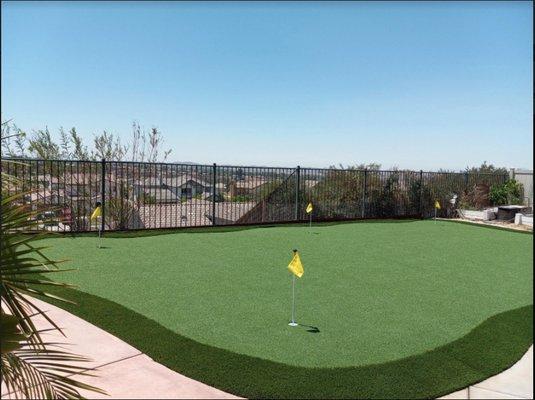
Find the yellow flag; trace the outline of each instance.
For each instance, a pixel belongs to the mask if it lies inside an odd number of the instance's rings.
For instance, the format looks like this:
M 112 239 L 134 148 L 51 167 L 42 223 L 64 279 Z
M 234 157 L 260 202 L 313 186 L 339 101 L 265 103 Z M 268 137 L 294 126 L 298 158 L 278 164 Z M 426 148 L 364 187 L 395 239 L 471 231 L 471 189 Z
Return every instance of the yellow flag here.
M 300 278 L 304 273 L 303 265 L 302 264 L 299 255 L 297 251 L 294 251 L 294 256 L 289 265 L 288 264 L 288 269 L 295 275 Z
M 313 206 L 312 203 L 308 203 L 306 210 L 306 213 L 310 214 L 313 210 Z
M 437 201 L 435 201 L 435 208 L 437 209 L 441 209 L 440 203 Z
M 102 216 L 102 211 L 100 206 L 97 206 L 93 212 L 90 218 L 90 220 L 94 220 L 95 219 Z

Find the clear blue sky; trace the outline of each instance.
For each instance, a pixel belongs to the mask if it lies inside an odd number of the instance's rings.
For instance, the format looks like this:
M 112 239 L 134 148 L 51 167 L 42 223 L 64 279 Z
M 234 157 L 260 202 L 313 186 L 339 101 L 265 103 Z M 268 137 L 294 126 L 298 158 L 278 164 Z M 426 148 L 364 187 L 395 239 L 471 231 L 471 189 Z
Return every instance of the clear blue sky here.
M 380 162 L 383 166 L 417 169 L 460 168 L 487 160 L 501 166 L 524 167 L 532 166 L 533 14 L 531 2 L 412 2 L 269 3 L 99 2 L 76 3 L 2 2 L 2 120 L 12 118 L 20 128 L 29 131 L 47 126 L 53 131 L 74 126 L 88 139 L 105 128 L 129 141 L 134 118 L 144 127 L 158 126 L 164 134 L 167 145 L 174 150 L 170 160 L 194 161 L 203 163 L 322 166 L 340 163 Z

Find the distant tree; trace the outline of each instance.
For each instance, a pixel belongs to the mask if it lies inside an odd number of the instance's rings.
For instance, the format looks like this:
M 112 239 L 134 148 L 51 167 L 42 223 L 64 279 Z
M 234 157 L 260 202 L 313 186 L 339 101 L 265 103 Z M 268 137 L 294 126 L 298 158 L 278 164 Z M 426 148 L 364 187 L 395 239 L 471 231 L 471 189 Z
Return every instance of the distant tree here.
M 132 125 L 132 136 L 131 157 L 132 161 L 151 162 L 156 162 L 160 159 L 159 156 L 163 142 L 163 135 L 155 126 L 148 132 L 141 128 L 139 124 L 135 120 Z M 171 152 L 171 149 L 167 149 L 162 152 L 163 156 L 160 160 L 165 161 Z
M 1 144 L 1 148 L 2 154 L 6 155 L 10 157 L 27 157 L 27 142 L 26 133 L 20 129 L 14 124 L 9 121 L 4 121 L 1 125 L 1 135 L 2 139 Z
M 76 160 L 86 160 L 90 159 L 89 153 L 86 146 L 83 145 L 83 141 L 81 137 L 77 133 L 75 127 L 72 127 L 69 133 L 71 142 L 74 147 L 71 157 Z
M 60 140 L 61 158 L 64 159 L 70 159 L 71 157 L 71 142 L 69 138 L 69 136 L 61 126 L 60 128 Z
M 132 141 L 131 161 L 143 160 L 145 156 L 145 136 L 142 131 L 140 125 L 135 120 L 132 124 L 132 135 L 133 133 Z
M 374 170 L 372 171 L 380 170 L 381 166 L 381 164 L 377 163 L 369 163 L 367 164 L 363 163 L 351 165 L 344 166 L 344 165 L 340 163 L 339 168 L 333 165 L 330 166 L 329 169 L 353 170 Z
M 54 141 L 47 127 L 44 128 L 46 129 L 34 131 L 29 141 L 29 145 L 28 149 L 33 157 L 37 158 L 48 159 L 55 159 L 60 158 L 60 146 L 56 143 Z
M 171 149 L 162 149 L 163 143 L 163 133 L 154 126 L 150 131 L 144 131 L 136 121 L 132 123 L 133 133 L 131 146 L 121 144 L 120 137 L 106 131 L 94 136 L 92 150 L 88 148 L 74 126 L 67 133 L 62 126 L 59 130 L 59 139 L 55 139 L 46 126 L 44 130 L 33 131 L 29 139 L 25 132 L 9 121 L 5 121 L 2 125 L 2 142 L 1 146 L 2 153 L 10 157 L 19 157 L 23 158 L 30 157 L 46 159 L 99 160 L 103 158 L 112 161 L 121 161 L 128 159 L 141 162 L 145 161 L 152 162 L 165 161 L 171 152 Z
M 96 135 L 94 139 L 94 151 L 91 158 L 96 159 L 104 159 L 116 161 L 122 161 L 127 154 L 128 150 L 128 146 L 123 146 L 120 141 L 119 137 L 114 137 L 114 135 L 107 132 L 108 131 L 103 131 L 102 135 Z
M 475 174 L 508 174 L 508 169 L 505 167 L 497 167 L 492 164 L 487 164 L 487 161 L 485 161 L 478 167 L 466 167 L 464 171 L 460 171 L 463 172 Z
M 148 139 L 149 145 L 147 161 L 150 162 L 155 162 L 158 160 L 158 156 L 163 139 L 162 134 L 157 128 L 153 127 L 148 135 Z M 171 152 L 171 150 L 167 150 L 163 152 L 163 160 L 166 160 L 168 156 Z

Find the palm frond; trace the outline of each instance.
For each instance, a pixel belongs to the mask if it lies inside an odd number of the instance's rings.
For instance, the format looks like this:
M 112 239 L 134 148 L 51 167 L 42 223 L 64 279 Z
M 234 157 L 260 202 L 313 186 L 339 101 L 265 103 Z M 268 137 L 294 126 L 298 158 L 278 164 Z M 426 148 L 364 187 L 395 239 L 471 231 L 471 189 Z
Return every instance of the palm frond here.
M 89 359 L 59 349 L 61 343 L 43 341 L 41 334 L 50 330 L 58 331 L 64 335 L 60 327 L 33 301 L 31 295 L 68 301 L 45 291 L 47 286 L 73 287 L 67 284 L 45 278 L 52 273 L 69 271 L 71 269 L 60 269 L 59 264 L 66 260 L 53 260 L 44 253 L 47 247 L 33 243 L 42 238 L 42 234 L 26 234 L 37 229 L 37 215 L 40 211 L 32 210 L 26 205 L 25 196 L 29 193 L 19 190 L 16 194 L 1 198 L 0 209 L 1 228 L 0 235 L 0 291 L 2 306 L 1 310 L 2 322 L 0 335 L 2 340 L 1 366 L 2 380 L 13 397 L 62 399 L 67 398 L 82 398 L 78 389 L 83 389 L 100 393 L 105 393 L 99 389 L 76 380 L 72 376 L 90 376 L 83 364 Z M 6 182 L 10 190 L 24 187 L 24 183 L 2 172 L 2 190 Z M 33 319 L 40 315 L 50 324 L 51 328 L 37 329 Z
M 104 394 L 104 391 L 93 386 L 83 383 L 72 377 L 73 375 L 82 376 L 93 376 L 85 366 L 72 365 L 73 362 L 88 362 L 88 358 L 59 350 L 50 350 L 51 344 L 44 343 L 46 349 L 23 348 L 2 355 L 1 365 L 2 369 L 2 376 L 8 392 L 16 395 L 20 394 L 26 398 L 51 398 L 55 399 L 82 398 L 78 390 L 83 389 Z

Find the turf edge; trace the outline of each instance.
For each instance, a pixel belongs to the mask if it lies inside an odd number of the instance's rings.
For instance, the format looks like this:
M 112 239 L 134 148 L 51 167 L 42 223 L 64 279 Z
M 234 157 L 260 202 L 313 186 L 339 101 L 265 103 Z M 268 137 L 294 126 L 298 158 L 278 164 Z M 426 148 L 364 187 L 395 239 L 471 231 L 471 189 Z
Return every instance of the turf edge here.
M 475 384 L 508 368 L 521 358 L 533 341 L 533 305 L 526 306 L 495 315 L 472 330 L 468 335 L 432 351 L 387 363 L 366 366 L 342 368 L 311 368 L 297 367 L 236 353 L 197 342 L 170 330 L 150 319 L 112 301 L 76 290 L 54 287 L 46 290 L 78 303 L 74 305 L 42 298 L 82 318 L 120 338 L 162 364 L 189 377 L 236 395 L 249 398 L 435 398 Z

